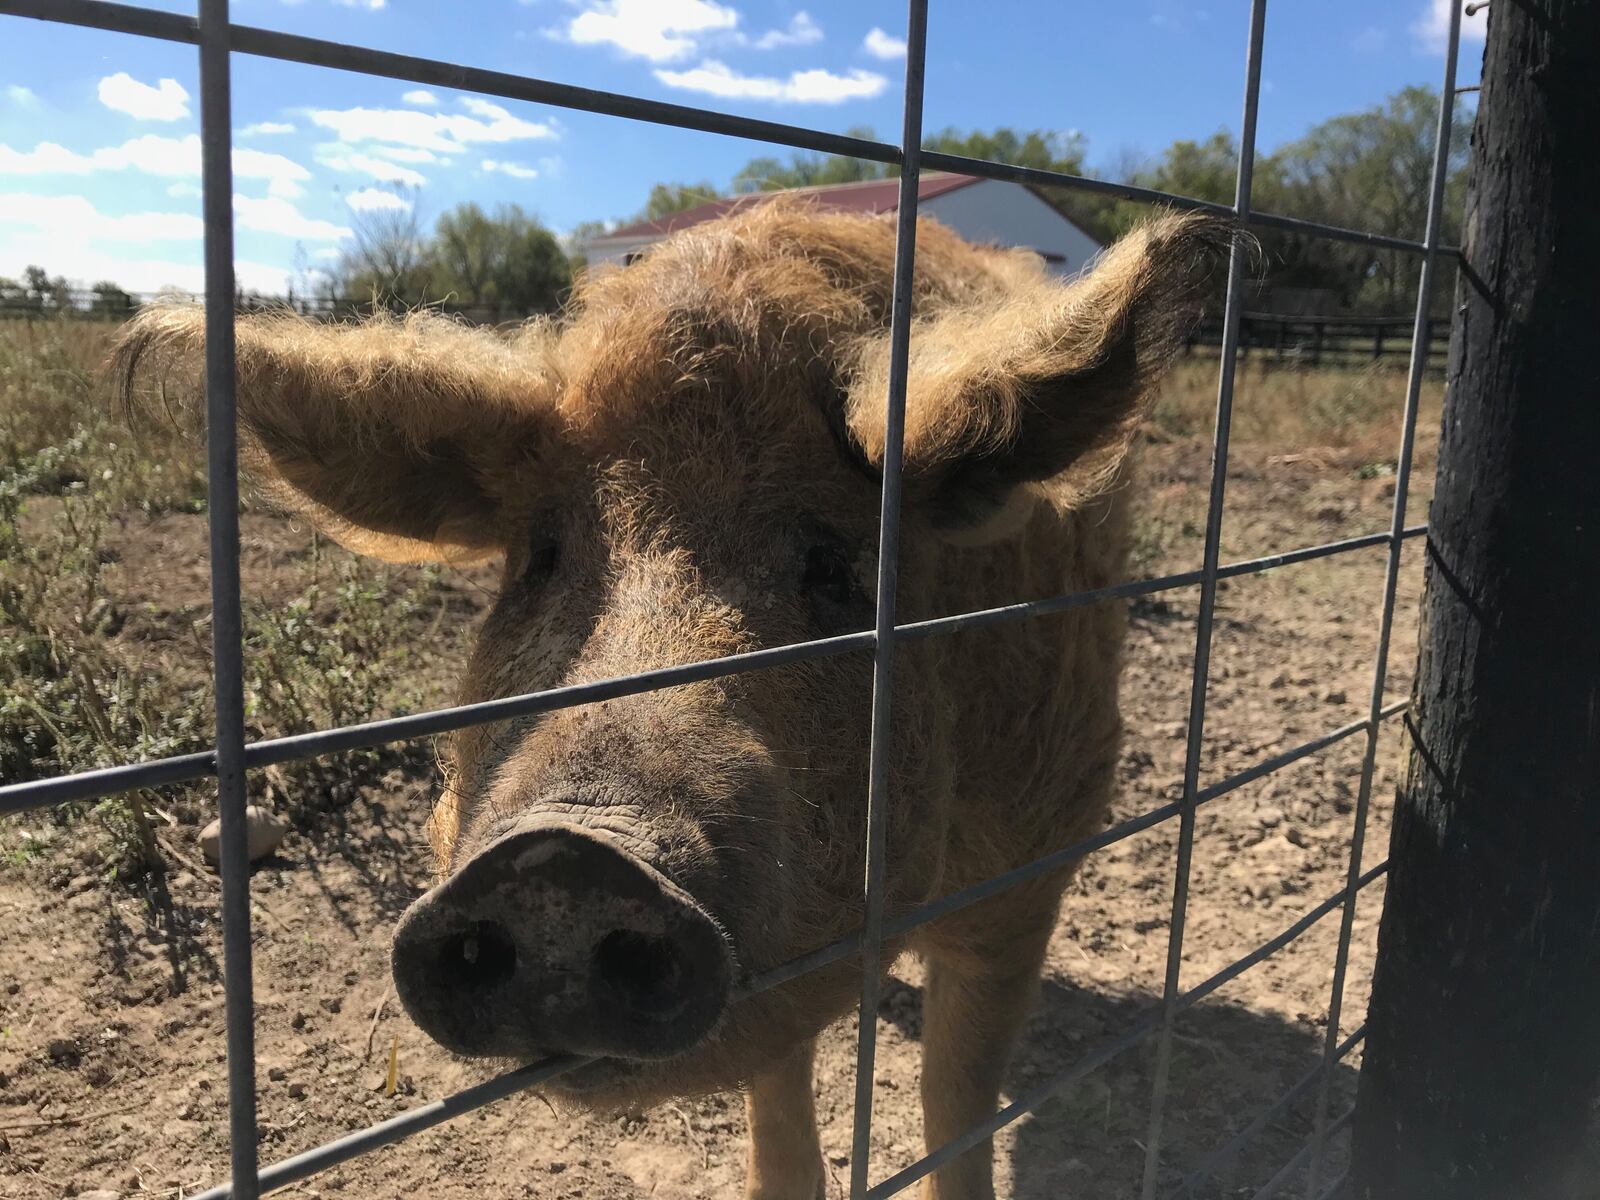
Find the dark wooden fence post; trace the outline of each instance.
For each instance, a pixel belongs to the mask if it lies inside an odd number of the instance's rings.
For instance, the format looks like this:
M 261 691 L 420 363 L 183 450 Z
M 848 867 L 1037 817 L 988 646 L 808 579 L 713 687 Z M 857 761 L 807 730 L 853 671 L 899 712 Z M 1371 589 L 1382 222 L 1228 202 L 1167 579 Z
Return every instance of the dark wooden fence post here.
M 1354 1127 L 1353 1189 L 1366 1200 L 1538 1200 L 1600 1196 L 1594 1105 L 1600 1074 L 1600 93 L 1600 0 L 1493 0 L 1473 152 L 1455 338 L 1428 548 L 1428 575 L 1408 775 L 1397 800 L 1388 887 Z

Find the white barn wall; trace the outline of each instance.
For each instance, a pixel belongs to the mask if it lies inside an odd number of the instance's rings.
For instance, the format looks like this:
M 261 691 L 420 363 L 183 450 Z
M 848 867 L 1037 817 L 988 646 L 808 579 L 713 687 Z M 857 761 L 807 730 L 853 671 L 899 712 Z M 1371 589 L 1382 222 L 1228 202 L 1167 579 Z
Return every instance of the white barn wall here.
M 1031 248 L 1042 253 L 1061 255 L 1066 261 L 1046 263 L 1052 273 L 1068 276 L 1079 273 L 1103 247 L 1033 192 L 1016 183 L 1000 180 L 984 180 L 920 202 L 919 208 L 970 241 Z
M 613 263 L 619 266 L 625 265 L 629 256 L 646 248 L 661 239 L 655 237 L 615 241 L 603 238 L 594 240 L 586 244 L 587 261 L 592 266 L 597 266 L 603 263 Z

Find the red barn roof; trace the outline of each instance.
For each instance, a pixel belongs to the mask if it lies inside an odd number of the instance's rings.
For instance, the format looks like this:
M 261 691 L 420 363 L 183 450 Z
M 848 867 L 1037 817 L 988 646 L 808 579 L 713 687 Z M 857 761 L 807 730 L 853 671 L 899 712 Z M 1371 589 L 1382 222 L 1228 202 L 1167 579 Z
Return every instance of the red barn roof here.
M 796 195 L 811 198 L 825 209 L 872 214 L 891 212 L 898 207 L 899 178 L 888 178 L 843 184 L 786 189 L 780 192 L 761 192 L 717 199 L 655 220 L 636 223 L 602 235 L 595 241 L 657 238 L 721 216 L 740 206 L 761 202 L 777 195 Z M 920 177 L 918 190 L 919 202 L 980 182 L 979 178 L 945 173 L 930 173 Z

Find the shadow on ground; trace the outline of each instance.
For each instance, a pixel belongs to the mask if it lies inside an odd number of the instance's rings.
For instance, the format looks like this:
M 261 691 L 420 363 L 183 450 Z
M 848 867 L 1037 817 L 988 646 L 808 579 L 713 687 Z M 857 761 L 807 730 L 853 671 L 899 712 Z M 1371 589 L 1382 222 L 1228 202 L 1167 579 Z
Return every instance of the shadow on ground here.
M 1316 1091 L 1314 1086 L 1222 1161 L 1207 1161 L 1319 1064 L 1323 1050 L 1322 1031 L 1269 1014 L 1213 1002 L 1181 1014 L 1175 1027 L 1158 1196 L 1211 1200 L 1255 1195 L 1311 1138 Z M 1152 1034 L 1051 1096 L 1003 1135 L 997 1160 L 997 1184 L 1004 1193 L 1007 1174 L 1012 1200 L 1121 1200 L 1141 1194 L 1157 1040 Z M 1115 996 L 1077 988 L 1052 978 L 1044 981 L 1040 999 L 1015 1058 L 1002 1106 L 1037 1090 L 1153 1015 L 1160 998 L 1146 993 Z M 886 992 L 884 1014 L 906 1037 L 921 1037 L 921 989 L 896 979 Z M 1329 1110 L 1335 1116 L 1352 1102 L 1357 1071 L 1343 1065 L 1336 1070 Z M 1331 1140 L 1323 1180 L 1330 1183 L 1343 1169 L 1347 1145 L 1341 1135 Z M 1305 1187 L 1304 1170 L 1295 1170 L 1285 1178 L 1280 1195 L 1299 1195 Z

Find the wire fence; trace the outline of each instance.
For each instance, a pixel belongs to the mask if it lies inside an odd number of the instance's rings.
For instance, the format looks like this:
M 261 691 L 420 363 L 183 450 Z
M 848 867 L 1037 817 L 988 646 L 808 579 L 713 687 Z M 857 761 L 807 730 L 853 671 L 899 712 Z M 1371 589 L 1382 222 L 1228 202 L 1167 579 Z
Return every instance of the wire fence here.
M 197 18 L 94 0 L 0 0 L 0 13 L 196 45 L 199 55 L 206 291 L 205 368 L 216 722 L 214 750 L 0 787 L 0 814 L 134 789 L 215 777 L 222 821 L 220 860 L 229 1089 L 231 1180 L 197 1198 L 248 1200 L 553 1078 L 587 1061 L 566 1055 L 528 1065 L 276 1163 L 260 1164 L 256 1112 L 249 866 L 246 856 L 245 773 L 252 769 L 822 657 L 873 652 L 864 923 L 855 934 L 741 982 L 734 1003 L 830 964 L 859 957 L 862 969 L 850 1194 L 853 1200 L 881 1200 L 902 1191 L 1131 1047 L 1155 1038 L 1156 1054 L 1141 1198 L 1160 1193 L 1175 1018 L 1336 911 L 1341 914 L 1322 1061 L 1164 1195 L 1191 1196 L 1287 1107 L 1315 1092 L 1314 1134 L 1255 1195 L 1275 1196 L 1303 1171 L 1309 1200 L 1336 1193 L 1343 1179 L 1322 1183 L 1328 1143 L 1350 1120 L 1328 1114 L 1333 1069 L 1360 1044 L 1365 1028 L 1340 1039 L 1340 1017 L 1357 898 L 1388 866 L 1362 867 L 1363 846 L 1381 728 L 1405 705 L 1383 703 L 1402 549 L 1426 527 L 1405 524 L 1419 392 L 1431 344 L 1430 300 L 1439 263 L 1457 253 L 1439 241 L 1452 104 L 1440 104 L 1426 232 L 1416 242 L 1253 211 L 1251 193 L 1267 0 L 1251 0 L 1235 200 L 1231 206 L 1095 179 L 920 150 L 928 0 L 909 0 L 902 142 L 895 145 L 230 23 L 227 0 L 200 0 Z M 875 623 L 872 629 L 504 699 L 248 743 L 244 735 L 235 402 L 230 65 L 235 53 L 308 64 L 896 164 L 901 167 Z M 1229 257 L 1203 563 L 1194 570 L 1048 599 L 898 624 L 894 609 L 901 493 L 901 460 L 919 170 L 924 168 L 1104 193 L 1127 199 L 1232 216 L 1246 226 L 1280 229 L 1416 253 L 1421 263 L 1391 523 L 1387 530 L 1230 564 L 1220 559 L 1235 367 L 1241 342 L 1246 253 L 1236 244 Z M 883 905 L 892 678 L 898 643 L 1049 616 L 1083 606 L 1197 586 L 1199 592 L 1182 788 L 1178 798 L 1083 841 L 959 892 L 890 917 Z M 872 1086 L 884 942 L 1171 820 L 1179 825 L 1163 997 L 1158 1008 L 950 1142 L 886 1179 L 871 1181 Z M 1368 715 L 1207 786 L 1199 782 L 1218 584 L 1283 566 L 1382 546 L 1387 553 Z M 1242 786 L 1357 736 L 1365 741 L 1346 883 L 1271 939 L 1195 986 L 1182 986 L 1184 935 L 1198 810 Z M 1442 94 L 1453 96 L 1461 12 L 1452 4 Z

